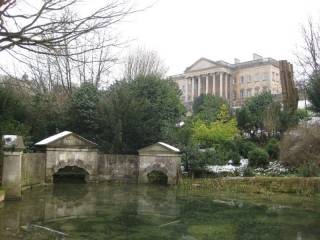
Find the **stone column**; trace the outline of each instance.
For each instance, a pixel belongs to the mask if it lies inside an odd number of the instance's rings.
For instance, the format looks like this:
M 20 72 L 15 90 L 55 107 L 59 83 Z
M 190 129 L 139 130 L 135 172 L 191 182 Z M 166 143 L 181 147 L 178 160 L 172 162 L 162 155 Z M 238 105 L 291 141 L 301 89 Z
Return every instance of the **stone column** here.
M 192 85 L 192 94 L 191 99 L 193 103 L 194 100 L 194 77 L 191 77 Z
M 188 90 L 189 82 L 189 78 L 187 78 L 186 81 L 186 87 L 185 91 L 186 89 L 185 97 L 185 101 L 187 104 L 188 100 L 188 96 L 189 90 L 188 92 L 189 88 Z
M 208 83 L 209 79 L 209 75 L 207 73 L 206 78 L 206 87 L 205 91 L 206 95 L 208 94 L 208 90 L 209 88 Z
M 198 90 L 197 88 L 198 92 L 198 95 L 197 96 L 199 97 L 201 93 L 201 75 L 199 75 L 198 78 Z
M 219 75 L 220 77 L 220 91 L 219 96 L 222 97 L 223 97 L 223 74 L 221 71 Z
M 212 88 L 212 95 L 215 95 L 215 73 L 213 73 L 212 76 L 213 83 Z
M 2 185 L 5 191 L 6 197 L 5 195 L 6 200 L 20 200 L 22 195 L 21 196 L 22 164 L 22 157 L 23 151 L 25 147 L 21 136 L 9 135 L 3 136 L 4 148 L 3 164 Z
M 228 98 L 228 78 L 229 74 L 227 72 L 225 75 L 225 81 L 224 79 L 225 83 L 225 96 L 227 100 Z

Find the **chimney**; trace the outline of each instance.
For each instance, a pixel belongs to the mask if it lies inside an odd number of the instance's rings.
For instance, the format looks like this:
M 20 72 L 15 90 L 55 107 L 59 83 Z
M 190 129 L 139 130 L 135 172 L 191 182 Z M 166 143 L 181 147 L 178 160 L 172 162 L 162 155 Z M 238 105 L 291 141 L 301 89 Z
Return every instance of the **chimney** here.
M 260 60 L 264 58 L 262 56 L 255 53 L 253 53 L 253 60 Z
M 239 64 L 240 63 L 240 59 L 236 58 L 234 58 L 234 64 Z

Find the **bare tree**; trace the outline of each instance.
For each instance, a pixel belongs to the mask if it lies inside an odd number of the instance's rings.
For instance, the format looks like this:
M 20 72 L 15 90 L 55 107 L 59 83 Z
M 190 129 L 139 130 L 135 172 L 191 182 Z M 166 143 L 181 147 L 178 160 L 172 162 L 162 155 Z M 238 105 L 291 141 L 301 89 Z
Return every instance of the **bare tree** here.
M 313 74 L 320 72 L 320 23 L 316 23 L 309 17 L 308 23 L 302 27 L 302 32 L 303 44 L 300 48 L 300 51 L 296 54 L 300 70 L 299 72 L 302 77 L 301 81 L 305 81 L 305 79 L 309 79 Z M 306 85 L 306 83 L 304 82 L 300 84 Z
M 159 56 L 155 51 L 148 50 L 142 47 L 138 47 L 137 49 L 132 52 L 126 57 L 124 65 L 124 78 L 127 80 L 131 80 L 138 76 L 139 75 L 156 75 L 163 78 L 167 71 L 167 68 Z
M 68 55 L 69 57 L 80 53 L 83 48 L 73 45 L 71 51 L 67 53 L 64 50 L 65 46 L 73 42 L 77 39 L 92 32 L 109 29 L 115 24 L 120 21 L 129 14 L 134 12 L 128 1 L 129 0 L 106 0 L 104 6 L 93 11 L 86 15 L 74 14 L 77 10 L 77 0 L 42 0 L 32 1 L 22 0 L 18 1 L 14 0 L 0 0 L 0 52 L 4 50 L 12 50 L 13 47 L 18 47 L 25 50 L 41 54 L 50 54 L 63 56 Z M 101 48 L 116 44 L 118 43 L 109 39 Z M 90 51 L 94 47 L 87 44 L 86 51 Z
M 35 91 L 46 92 L 52 91 L 61 94 L 61 91 L 67 94 L 71 94 L 73 89 L 78 85 L 85 82 L 89 82 L 96 86 L 97 88 L 103 85 L 107 84 L 109 71 L 117 59 L 109 48 L 105 47 L 101 48 L 99 47 L 104 44 L 106 37 L 100 33 L 103 32 L 96 32 L 86 37 L 77 39 L 75 44 L 81 47 L 79 50 L 82 54 L 77 54 L 74 58 L 70 56 L 71 49 L 67 43 L 62 50 L 64 51 L 64 55 L 49 55 L 35 54 L 32 59 L 28 56 L 25 62 L 29 61 L 27 64 L 31 78 Z M 88 50 L 83 42 L 90 42 L 90 46 L 96 46 Z

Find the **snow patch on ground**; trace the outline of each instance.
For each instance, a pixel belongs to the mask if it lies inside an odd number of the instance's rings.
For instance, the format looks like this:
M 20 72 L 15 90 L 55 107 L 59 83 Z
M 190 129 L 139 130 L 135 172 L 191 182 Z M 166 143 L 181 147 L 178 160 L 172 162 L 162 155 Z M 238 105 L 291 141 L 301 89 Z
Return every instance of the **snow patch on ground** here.
M 239 172 L 243 172 L 248 166 L 249 161 L 247 160 L 249 159 L 241 159 L 240 161 L 240 165 L 238 166 L 233 166 L 233 165 L 229 163 L 228 165 L 217 165 L 207 166 L 207 168 L 208 172 L 217 173 L 221 173 L 225 172 L 229 173 L 233 173 L 237 171 Z

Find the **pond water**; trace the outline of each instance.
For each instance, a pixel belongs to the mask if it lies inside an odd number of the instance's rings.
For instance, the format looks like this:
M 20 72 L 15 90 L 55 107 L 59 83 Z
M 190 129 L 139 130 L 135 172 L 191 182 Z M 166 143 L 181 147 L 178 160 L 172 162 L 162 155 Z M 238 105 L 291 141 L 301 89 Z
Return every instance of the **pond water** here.
M 53 186 L 35 188 L 24 192 L 22 202 L 6 202 L 0 205 L 0 239 L 10 240 L 19 239 L 27 240 L 58 239 L 94 239 L 98 240 L 113 239 L 128 239 L 133 240 L 150 239 L 154 240 L 175 239 L 181 240 L 220 239 L 237 239 L 241 240 L 254 239 L 285 239 L 310 240 L 320 239 L 320 198 L 306 199 L 294 197 L 279 197 L 278 203 L 267 198 L 244 195 L 229 196 L 223 193 L 208 193 L 193 191 L 181 191 L 174 188 L 155 186 L 91 184 L 76 184 L 72 185 L 58 184 Z

